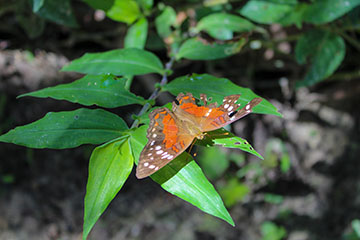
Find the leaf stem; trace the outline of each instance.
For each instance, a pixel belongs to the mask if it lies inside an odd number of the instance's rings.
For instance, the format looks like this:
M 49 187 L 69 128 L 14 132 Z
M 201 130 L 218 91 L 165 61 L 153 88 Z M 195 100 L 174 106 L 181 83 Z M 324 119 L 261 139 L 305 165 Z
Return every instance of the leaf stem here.
M 156 88 L 149 98 L 147 99 L 149 100 L 156 99 L 158 96 L 162 86 L 166 84 L 168 80 L 167 78 L 169 70 L 171 69 L 175 59 L 175 57 L 171 57 L 171 59 L 166 64 L 164 73 L 160 82 L 160 86 Z M 137 115 L 139 117 L 143 115 L 151 106 L 150 103 L 146 103 Z M 140 120 L 136 119 L 135 120 L 131 126 L 131 128 L 135 128 L 136 127 L 139 125 L 139 121 Z
M 127 79 L 125 83 L 125 88 L 126 90 L 130 90 L 131 85 L 133 80 L 133 76 L 128 76 L 126 77 Z

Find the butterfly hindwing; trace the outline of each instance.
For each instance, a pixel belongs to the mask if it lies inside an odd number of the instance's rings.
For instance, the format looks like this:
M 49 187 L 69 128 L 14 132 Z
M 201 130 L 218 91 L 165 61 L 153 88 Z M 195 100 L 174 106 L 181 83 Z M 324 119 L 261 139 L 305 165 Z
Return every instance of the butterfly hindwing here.
M 150 113 L 149 117 L 151 121 L 147 133 L 148 142 L 141 153 L 136 173 L 137 178 L 144 178 L 154 173 L 164 166 L 185 150 L 191 143 L 193 139 L 182 132 L 182 129 L 177 125 L 174 114 L 168 108 L 159 108 Z

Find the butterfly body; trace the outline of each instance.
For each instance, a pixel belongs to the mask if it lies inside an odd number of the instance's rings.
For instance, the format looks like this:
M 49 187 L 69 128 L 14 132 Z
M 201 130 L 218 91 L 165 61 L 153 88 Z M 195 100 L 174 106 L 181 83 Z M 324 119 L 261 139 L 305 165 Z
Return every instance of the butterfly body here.
M 231 95 L 224 98 L 223 103 L 219 106 L 215 103 L 207 104 L 207 98 L 205 94 L 201 94 L 200 98 L 205 105 L 199 106 L 195 103 L 195 99 L 190 92 L 186 94 L 180 93 L 177 97 L 178 104 L 173 102 L 172 107 L 172 111 L 166 108 L 158 108 L 149 114 L 150 124 L 147 133 L 148 142 L 142 151 L 140 155 L 139 163 L 136 172 L 137 178 L 143 178 L 148 176 L 157 171 L 183 152 L 185 151 L 195 138 L 202 140 L 207 132 L 220 128 L 250 113 L 253 107 L 261 102 L 262 98 L 255 98 L 252 100 L 241 109 L 237 110 L 241 105 L 235 103 L 239 99 L 240 95 Z

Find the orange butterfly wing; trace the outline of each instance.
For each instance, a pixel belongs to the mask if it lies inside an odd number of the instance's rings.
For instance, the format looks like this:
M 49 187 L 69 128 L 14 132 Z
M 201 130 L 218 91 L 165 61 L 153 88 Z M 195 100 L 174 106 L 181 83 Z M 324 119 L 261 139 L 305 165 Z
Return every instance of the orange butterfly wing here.
M 254 98 L 242 108 L 240 110 L 236 110 L 240 107 L 240 104 L 236 104 L 237 100 L 239 99 L 240 95 L 230 95 L 224 98 L 223 102 L 218 108 L 216 103 L 207 104 L 207 98 L 205 94 L 201 94 L 200 97 L 204 104 L 203 106 L 197 106 L 194 101 L 189 101 L 188 99 L 194 99 L 191 93 L 184 94 L 180 93 L 177 98 L 180 104 L 179 107 L 188 114 L 187 118 L 192 118 L 193 123 L 197 124 L 201 132 L 205 132 L 214 130 L 225 126 L 247 115 L 252 112 L 253 107 L 259 104 L 263 100 L 260 98 Z M 173 110 L 175 107 L 173 103 L 173 105 Z M 183 101 L 186 98 L 187 101 Z
M 166 108 L 159 108 L 150 113 L 149 117 L 151 121 L 147 133 L 148 142 L 142 151 L 136 171 L 136 176 L 140 179 L 148 176 L 159 170 L 184 151 L 190 145 L 195 136 L 191 136 L 179 125 L 179 121 L 176 117 L 173 112 Z

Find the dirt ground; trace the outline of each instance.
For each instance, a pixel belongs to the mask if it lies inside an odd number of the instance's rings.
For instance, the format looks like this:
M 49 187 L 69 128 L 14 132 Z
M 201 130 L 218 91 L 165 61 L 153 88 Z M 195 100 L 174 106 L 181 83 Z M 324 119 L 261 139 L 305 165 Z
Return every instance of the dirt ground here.
M 286 229 L 288 240 L 323 240 L 342 239 L 345 234 L 351 232 L 351 221 L 360 217 L 360 110 L 360 79 L 325 82 L 308 89 L 292 90 L 292 80 L 300 78 L 302 69 L 297 69 L 290 63 L 285 65 L 282 70 L 271 70 L 272 61 L 263 60 L 263 52 L 235 56 L 226 60 L 207 64 L 200 62 L 184 62 L 174 66 L 175 75 L 183 75 L 191 73 L 208 73 L 227 78 L 242 86 L 251 87 L 256 93 L 272 102 L 285 117 L 252 115 L 232 125 L 234 133 L 249 140 L 258 152 L 264 156 L 269 142 L 281 143 L 290 156 L 290 171 L 282 172 L 278 167 L 266 168 L 258 181 L 253 181 L 254 172 L 249 172 L 239 180 L 251 187 L 251 192 L 241 201 L 228 209 L 236 224 L 235 228 L 202 212 L 188 203 L 166 192 L 151 179 L 137 180 L 133 172 L 118 195 L 94 227 L 88 239 L 241 239 L 250 240 L 262 238 L 260 229 L 264 221 L 271 221 Z M 82 146 L 76 149 L 60 150 L 37 150 L 1 143 L 0 148 L 0 240 L 81 239 L 83 211 L 88 162 L 93 146 Z M 85 37 L 78 32 L 69 33 L 58 27 L 52 30 L 48 27 L 43 36 L 35 40 L 18 41 L 18 37 L 24 35 L 8 34 L 0 43 L 0 132 L 4 133 L 16 126 L 27 124 L 40 118 L 49 111 L 73 110 L 81 106 L 56 100 L 28 98 L 16 99 L 19 94 L 74 80 L 78 75 L 57 72 L 65 63 L 87 51 L 101 51 L 122 46 L 119 39 L 99 44 L 92 33 Z M 134 81 L 133 91 L 146 97 L 151 91 L 150 87 L 156 76 L 142 76 Z M 136 113 L 140 107 L 112 110 L 123 117 L 131 124 L 130 113 Z M 282 197 L 282 201 L 276 204 L 265 200 L 265 196 L 268 192 Z M 227 174 L 235 173 L 240 169 L 232 163 Z M 246 163 L 259 162 L 256 158 L 245 155 Z M 158 103 L 165 103 L 171 99 L 163 94 Z M 212 181 L 217 188 L 225 179 L 220 178 Z M 279 145 L 275 145 L 271 151 L 280 155 Z M 242 76 L 244 68 L 253 70 L 248 75 Z M 256 68 L 249 66 L 256 60 Z M 164 52 L 155 52 L 163 57 Z

